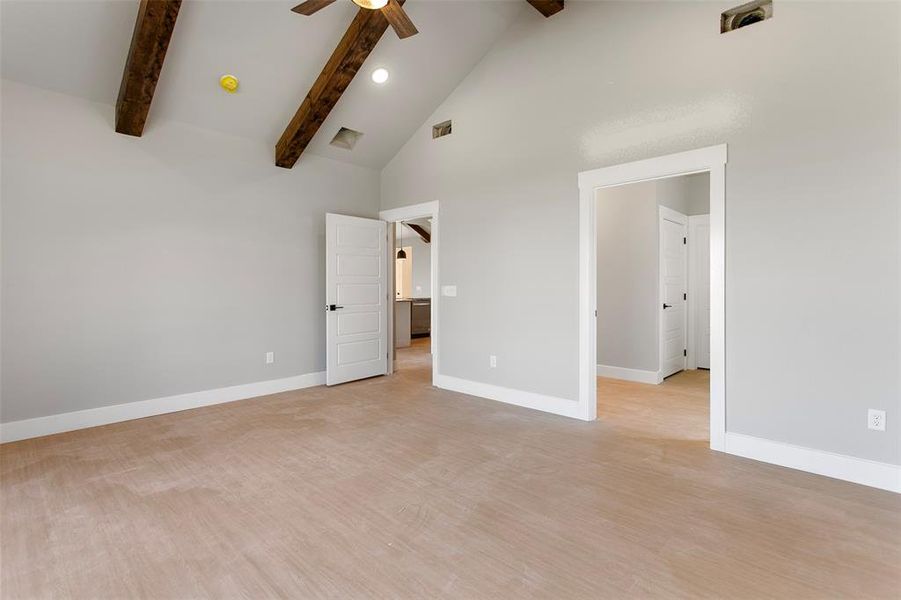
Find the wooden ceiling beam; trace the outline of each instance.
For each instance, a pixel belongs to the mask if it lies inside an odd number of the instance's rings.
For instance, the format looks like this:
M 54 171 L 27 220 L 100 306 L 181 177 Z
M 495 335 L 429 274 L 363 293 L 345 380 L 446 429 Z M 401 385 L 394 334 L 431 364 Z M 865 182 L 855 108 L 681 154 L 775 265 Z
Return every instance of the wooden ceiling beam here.
M 563 10 L 564 6 L 564 0 L 526 0 L 545 17 L 549 17 Z
M 427 244 L 430 243 L 430 233 L 426 229 L 419 225 L 415 223 L 410 223 L 404 222 L 404 224 L 417 234 L 419 235 L 423 242 Z
M 117 132 L 138 137 L 142 135 L 150 107 L 179 11 L 182 0 L 141 0 L 139 7 L 134 31 L 117 100 L 115 126 Z
M 361 8 L 350 25 L 277 143 L 275 150 L 276 165 L 285 168 L 292 168 L 321 126 L 390 24 L 379 10 L 370 10 Z M 405 0 L 397 0 L 401 6 Z

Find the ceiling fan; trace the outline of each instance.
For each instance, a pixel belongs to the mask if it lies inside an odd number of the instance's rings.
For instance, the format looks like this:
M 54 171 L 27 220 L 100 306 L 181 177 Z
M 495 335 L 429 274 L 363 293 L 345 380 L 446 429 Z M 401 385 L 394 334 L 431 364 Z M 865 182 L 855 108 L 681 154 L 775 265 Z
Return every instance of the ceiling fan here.
M 370 10 L 380 10 L 383 15 L 401 39 L 409 37 L 418 33 L 418 31 L 400 4 L 397 0 L 352 0 L 355 4 L 362 8 Z M 337 0 L 307 0 L 291 9 L 295 13 L 309 16 L 331 4 Z

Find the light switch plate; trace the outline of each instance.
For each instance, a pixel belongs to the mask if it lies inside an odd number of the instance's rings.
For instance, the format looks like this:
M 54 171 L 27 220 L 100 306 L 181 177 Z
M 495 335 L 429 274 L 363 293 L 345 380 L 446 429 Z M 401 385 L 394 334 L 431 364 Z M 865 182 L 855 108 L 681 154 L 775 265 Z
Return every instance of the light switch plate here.
M 442 296 L 451 297 L 457 297 L 457 286 L 453 285 L 445 285 L 441 287 L 442 291 Z

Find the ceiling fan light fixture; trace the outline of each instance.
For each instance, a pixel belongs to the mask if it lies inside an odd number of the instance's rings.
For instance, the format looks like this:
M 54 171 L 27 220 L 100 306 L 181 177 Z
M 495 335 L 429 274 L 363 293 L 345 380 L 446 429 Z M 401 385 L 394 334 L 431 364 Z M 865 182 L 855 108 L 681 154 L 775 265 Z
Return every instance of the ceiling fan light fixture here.
M 352 0 L 355 4 L 362 8 L 372 10 L 377 10 L 382 8 L 388 4 L 388 0 Z

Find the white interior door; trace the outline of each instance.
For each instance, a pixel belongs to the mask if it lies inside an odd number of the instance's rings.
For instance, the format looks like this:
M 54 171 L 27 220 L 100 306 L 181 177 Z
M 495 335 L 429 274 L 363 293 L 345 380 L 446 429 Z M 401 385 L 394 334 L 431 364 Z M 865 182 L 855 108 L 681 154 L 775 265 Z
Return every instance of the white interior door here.
M 693 354 L 695 367 L 710 369 L 710 237 L 709 214 L 689 217 L 689 240 L 690 256 L 689 277 L 690 283 L 689 302 L 692 312 L 690 316 L 691 325 L 689 335 L 693 336 L 694 344 L 689 349 L 689 355 Z
M 660 289 L 660 363 L 661 377 L 667 377 L 686 368 L 687 338 L 686 334 L 687 326 L 687 216 L 662 206 L 659 215 Z
M 326 214 L 326 284 L 327 384 L 332 385 L 387 373 L 387 355 L 388 337 L 387 322 L 388 300 L 387 253 L 387 225 L 384 221 L 333 214 Z

